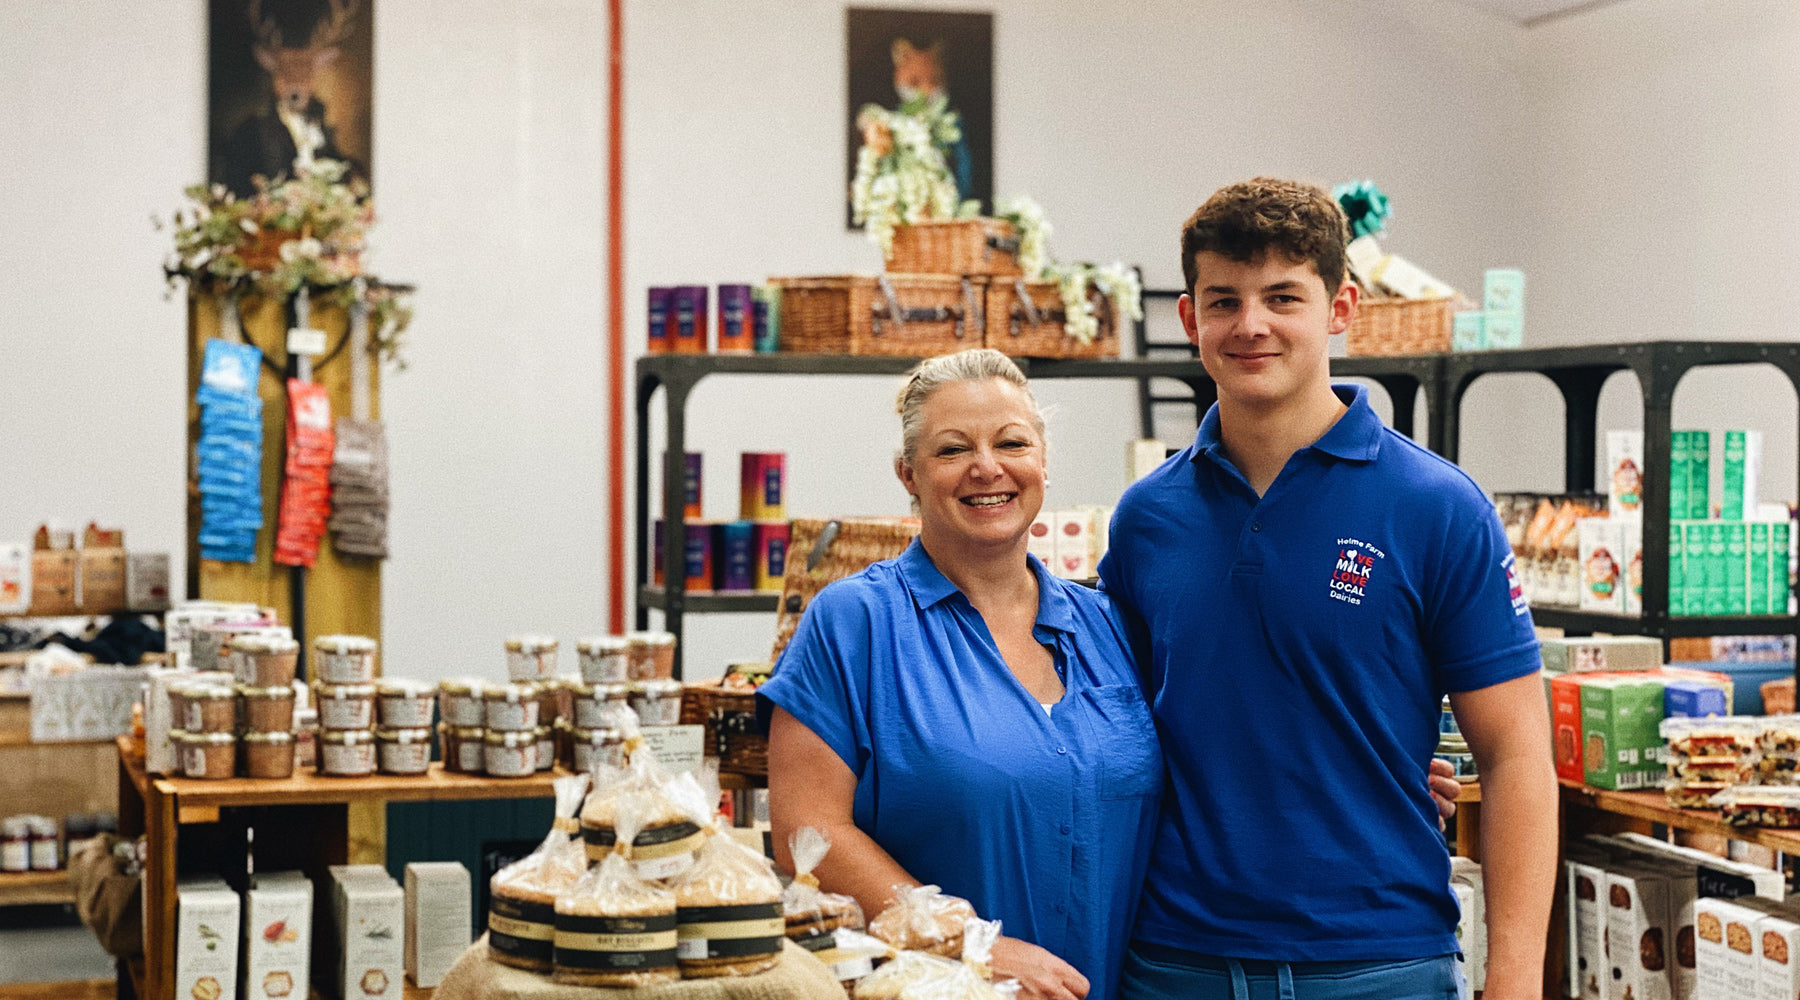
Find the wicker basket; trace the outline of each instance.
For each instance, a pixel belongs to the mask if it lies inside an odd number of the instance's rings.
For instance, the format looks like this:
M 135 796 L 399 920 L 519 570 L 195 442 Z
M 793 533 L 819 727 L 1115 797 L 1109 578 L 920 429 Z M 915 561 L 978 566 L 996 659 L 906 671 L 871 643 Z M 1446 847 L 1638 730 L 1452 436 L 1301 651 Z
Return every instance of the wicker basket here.
M 984 280 L 947 275 L 889 273 L 884 275 L 775 279 L 781 290 L 781 348 L 782 352 L 927 357 L 981 345 Z
M 1066 317 L 1058 285 L 1053 282 L 1029 282 L 1017 277 L 1013 280 L 995 279 L 987 286 L 985 346 L 1016 357 L 1055 358 L 1090 358 L 1119 356 L 1119 343 L 1111 298 L 1094 287 L 1089 286 L 1089 296 L 1098 326 L 1095 339 L 1085 344 L 1067 333 L 1064 324 Z
M 704 753 L 720 758 L 720 771 L 744 774 L 767 774 L 767 740 L 755 723 L 755 692 L 740 689 L 724 690 L 720 679 L 689 683 L 684 687 L 680 722 L 685 725 L 702 725 L 704 729 Z
M 1012 223 L 1002 219 L 979 217 L 967 219 L 922 222 L 895 227 L 889 266 L 890 271 L 905 273 L 956 275 L 1016 275 L 1022 272 L 1016 259 L 1020 240 Z
M 1356 316 L 1348 331 L 1346 352 L 1353 356 L 1390 355 L 1412 355 L 1448 352 L 1452 345 L 1453 299 L 1412 300 L 1393 298 L 1368 298 L 1359 303 Z
M 787 563 L 777 621 L 777 632 L 769 662 L 778 664 L 781 653 L 794 634 L 807 604 L 828 584 L 851 575 L 876 562 L 898 556 L 920 529 L 916 518 L 795 519 L 791 524 Z

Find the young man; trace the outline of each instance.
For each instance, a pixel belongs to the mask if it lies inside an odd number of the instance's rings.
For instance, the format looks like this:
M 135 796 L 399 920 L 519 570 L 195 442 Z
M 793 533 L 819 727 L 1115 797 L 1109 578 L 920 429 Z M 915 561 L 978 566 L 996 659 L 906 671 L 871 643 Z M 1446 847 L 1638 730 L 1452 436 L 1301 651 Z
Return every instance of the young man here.
M 1360 387 L 1330 383 L 1327 343 L 1355 317 L 1359 289 L 1345 278 L 1346 220 L 1328 193 L 1310 185 L 1262 178 L 1220 190 L 1187 221 L 1181 242 L 1186 289 L 1179 315 L 1219 393 L 1193 444 L 1124 494 L 1100 571 L 1103 586 L 1143 623 L 1148 643 L 1146 680 L 1170 778 L 1121 987 L 1124 999 L 1246 997 L 1249 984 L 1266 981 L 1256 994 L 1310 1000 L 1339 997 L 1440 998 L 1467 991 L 1456 963 L 1458 910 L 1425 773 L 1438 738 L 1439 700 L 1447 693 L 1482 774 L 1484 866 L 1489 930 L 1488 1000 L 1538 999 L 1556 861 L 1557 800 L 1537 646 L 1503 533 L 1485 494 L 1458 468 L 1381 425 Z

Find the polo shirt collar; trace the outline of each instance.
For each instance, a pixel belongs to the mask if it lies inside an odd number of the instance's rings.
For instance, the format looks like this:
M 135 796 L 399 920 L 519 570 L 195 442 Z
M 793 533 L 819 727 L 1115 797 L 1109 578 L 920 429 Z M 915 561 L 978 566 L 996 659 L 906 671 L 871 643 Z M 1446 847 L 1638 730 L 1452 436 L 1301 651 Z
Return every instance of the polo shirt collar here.
M 897 568 L 917 607 L 923 610 L 961 592 L 933 563 L 916 536 L 896 561 Z M 1072 601 L 1056 583 L 1039 560 L 1028 554 L 1026 558 L 1038 581 L 1039 601 L 1036 625 L 1067 633 L 1075 631 L 1075 615 Z
M 1357 384 L 1333 384 L 1333 391 L 1348 409 L 1312 447 L 1341 459 L 1357 461 L 1373 461 L 1378 455 L 1384 426 L 1369 404 L 1367 387 Z M 1195 459 L 1205 456 L 1216 461 L 1224 459 L 1218 405 L 1214 404 L 1206 414 L 1197 431 L 1195 442 Z

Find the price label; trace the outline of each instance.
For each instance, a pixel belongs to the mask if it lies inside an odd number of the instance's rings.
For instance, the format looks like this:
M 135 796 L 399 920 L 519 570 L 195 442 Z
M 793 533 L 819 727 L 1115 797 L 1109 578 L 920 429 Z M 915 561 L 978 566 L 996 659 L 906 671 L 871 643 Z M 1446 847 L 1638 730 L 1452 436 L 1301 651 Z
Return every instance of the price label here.
M 287 352 L 295 355 L 318 356 L 326 351 L 326 333 L 322 330 L 296 327 L 288 330 L 287 345 Z
M 698 771 L 703 759 L 704 739 L 704 727 L 700 725 L 674 725 L 670 726 L 643 726 L 641 732 L 647 745 L 653 752 L 660 763 L 673 773 Z

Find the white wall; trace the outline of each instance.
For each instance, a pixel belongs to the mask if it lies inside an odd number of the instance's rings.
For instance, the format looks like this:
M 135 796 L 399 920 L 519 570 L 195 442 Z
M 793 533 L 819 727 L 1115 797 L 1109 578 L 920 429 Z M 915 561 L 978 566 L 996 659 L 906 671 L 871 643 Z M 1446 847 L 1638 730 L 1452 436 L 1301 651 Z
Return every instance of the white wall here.
M 1175 284 L 1177 224 L 1215 186 L 1259 172 L 1378 180 L 1397 205 L 1388 245 L 1465 289 L 1478 289 L 1483 267 L 1520 264 L 1530 273 L 1530 341 L 1552 343 L 1669 337 L 1786 337 L 1780 308 L 1800 280 L 1782 266 L 1800 208 L 1792 175 L 1794 73 L 1780 57 L 1800 32 L 1790 5 L 1629 0 L 1526 29 L 1438 0 L 1039 3 L 991 0 L 996 16 L 996 190 L 1029 192 L 1051 212 L 1059 256 L 1140 262 L 1154 286 Z M 602 336 L 606 29 L 602 5 L 580 0 L 377 0 L 375 166 L 379 188 L 376 270 L 421 285 L 407 372 L 387 374 L 383 400 L 394 452 L 393 556 L 386 569 L 384 643 L 391 672 L 429 677 L 499 671 L 499 639 L 527 628 L 572 637 L 604 627 L 606 466 Z M 0 203 L 0 397 L 11 401 L 1 441 L 0 537 L 22 537 L 43 517 L 124 524 L 134 546 L 182 551 L 183 311 L 157 274 L 168 236 L 148 226 L 204 168 L 205 12 L 199 0 L 128 5 L 0 0 L 0 131 L 12 150 Z M 627 327 L 634 357 L 642 348 L 644 286 L 874 269 L 874 250 L 842 228 L 843 4 L 840 0 L 629 2 L 626 13 Z M 710 381 L 695 394 L 689 440 L 707 455 L 708 515 L 733 515 L 739 450 L 787 450 L 794 513 L 900 512 L 905 497 L 887 474 L 893 436 L 887 379 Z M 1499 383 L 1480 386 L 1465 414 L 1465 462 L 1490 489 L 1558 488 L 1554 395 Z M 1136 423 L 1129 386 L 1043 386 L 1053 416 L 1054 503 L 1111 502 L 1123 485 L 1121 445 Z M 769 617 L 695 618 L 689 656 L 697 674 L 767 651 Z M 1771 431 L 1770 480 L 1791 497 L 1794 405 L 1756 389 L 1727 421 Z M 1714 419 L 1699 403 L 1700 380 L 1677 400 L 1678 422 Z

